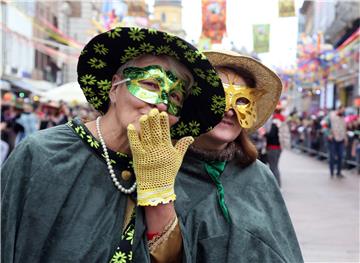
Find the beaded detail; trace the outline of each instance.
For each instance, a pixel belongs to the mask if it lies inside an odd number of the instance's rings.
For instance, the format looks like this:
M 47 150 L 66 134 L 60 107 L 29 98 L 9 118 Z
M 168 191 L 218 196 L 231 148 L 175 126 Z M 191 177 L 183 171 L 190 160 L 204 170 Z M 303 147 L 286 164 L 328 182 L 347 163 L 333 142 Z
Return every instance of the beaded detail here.
M 134 192 L 136 188 L 136 182 L 129 188 L 127 189 L 121 185 L 116 176 L 112 166 L 111 163 L 105 142 L 101 133 L 100 126 L 100 121 L 101 117 L 99 116 L 96 120 L 96 128 L 101 145 L 103 150 L 104 156 L 106 161 L 110 176 L 116 188 L 120 191 L 126 194 L 130 194 Z

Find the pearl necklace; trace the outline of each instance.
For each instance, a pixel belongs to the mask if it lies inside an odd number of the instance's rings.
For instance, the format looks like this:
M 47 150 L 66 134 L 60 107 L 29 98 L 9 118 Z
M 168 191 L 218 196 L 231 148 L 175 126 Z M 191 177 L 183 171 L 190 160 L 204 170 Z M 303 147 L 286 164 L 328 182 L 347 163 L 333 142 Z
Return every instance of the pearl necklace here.
M 111 163 L 108 152 L 106 147 L 105 142 L 101 133 L 100 128 L 100 121 L 101 117 L 99 116 L 96 120 L 96 127 L 100 142 L 102 146 L 105 158 L 110 175 L 113 182 L 117 189 L 123 193 L 128 194 L 130 194 L 134 192 L 136 188 L 136 182 L 128 189 L 124 188 L 120 183 L 116 177 L 115 173 L 111 164 Z

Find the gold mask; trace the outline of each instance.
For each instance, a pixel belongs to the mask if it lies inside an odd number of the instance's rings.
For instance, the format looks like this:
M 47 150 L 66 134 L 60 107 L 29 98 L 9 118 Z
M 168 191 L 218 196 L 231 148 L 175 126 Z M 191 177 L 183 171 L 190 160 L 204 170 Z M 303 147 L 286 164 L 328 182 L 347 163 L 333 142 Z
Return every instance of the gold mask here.
M 257 99 L 264 94 L 264 91 L 256 88 L 251 88 L 244 85 L 238 85 L 234 84 L 234 80 L 230 81 L 229 76 L 226 74 L 229 84 L 223 83 L 224 88 L 226 97 L 226 107 L 225 111 L 232 109 L 234 110 L 237 116 L 239 123 L 242 128 L 251 128 L 255 123 L 257 118 L 256 103 Z

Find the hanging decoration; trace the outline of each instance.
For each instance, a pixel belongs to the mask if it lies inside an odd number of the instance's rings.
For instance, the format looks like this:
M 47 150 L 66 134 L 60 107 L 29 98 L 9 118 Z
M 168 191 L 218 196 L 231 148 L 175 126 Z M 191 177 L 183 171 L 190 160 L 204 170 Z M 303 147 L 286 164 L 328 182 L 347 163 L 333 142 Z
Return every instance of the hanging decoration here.
M 202 37 L 210 39 L 212 44 L 217 43 L 215 44 L 220 44 L 226 31 L 226 0 L 202 0 Z
M 12 5 L 12 7 L 16 9 L 21 16 L 22 16 L 32 23 L 33 26 L 38 30 L 44 33 L 52 39 L 53 39 L 58 42 L 69 46 L 74 48 L 78 50 L 81 50 L 84 45 L 78 42 L 74 39 L 64 33 L 58 28 L 43 18 L 39 17 L 32 17 L 26 14 L 21 10 L 16 7 L 16 5 Z M 7 4 L 11 4 L 10 0 Z
M 7 27 L 0 22 L 0 29 L 5 32 L 5 34 L 9 37 L 15 37 L 17 38 L 25 44 L 31 46 L 37 50 L 43 53 L 53 57 L 60 58 L 66 63 L 76 63 L 78 58 L 78 55 L 70 55 L 60 51 L 54 48 L 52 48 L 46 45 L 42 44 L 42 40 L 33 37 L 31 38 L 27 37 L 12 30 Z
M 253 48 L 256 53 L 264 53 L 269 52 L 269 48 L 270 30 L 270 24 L 256 24 L 258 25 L 253 25 Z
M 279 17 L 294 17 L 295 15 L 295 5 L 294 0 L 279 0 L 278 3 L 279 13 Z

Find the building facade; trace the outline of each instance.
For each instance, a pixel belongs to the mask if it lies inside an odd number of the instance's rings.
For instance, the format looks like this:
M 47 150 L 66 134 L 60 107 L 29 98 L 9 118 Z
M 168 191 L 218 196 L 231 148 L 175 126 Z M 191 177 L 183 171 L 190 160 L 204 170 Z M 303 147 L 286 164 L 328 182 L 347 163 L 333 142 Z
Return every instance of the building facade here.
M 319 65 L 314 67 L 314 71 L 318 72 L 317 78 L 313 82 L 312 96 L 304 96 L 304 100 L 308 100 L 307 106 L 312 105 L 315 107 L 332 109 L 341 104 L 350 107 L 354 107 L 354 99 L 360 95 L 359 76 L 359 35 L 360 3 L 357 1 L 336 1 L 304 1 L 303 5 L 300 10 L 301 14 L 299 28 L 299 39 L 304 36 L 314 39 L 314 49 L 311 55 L 317 61 Z M 302 45 L 305 43 L 299 41 Z
M 182 5 L 181 0 L 155 0 L 154 5 L 154 18 L 153 23 L 159 25 L 159 29 L 173 34 L 183 38 L 185 37 L 185 32 L 182 27 Z

